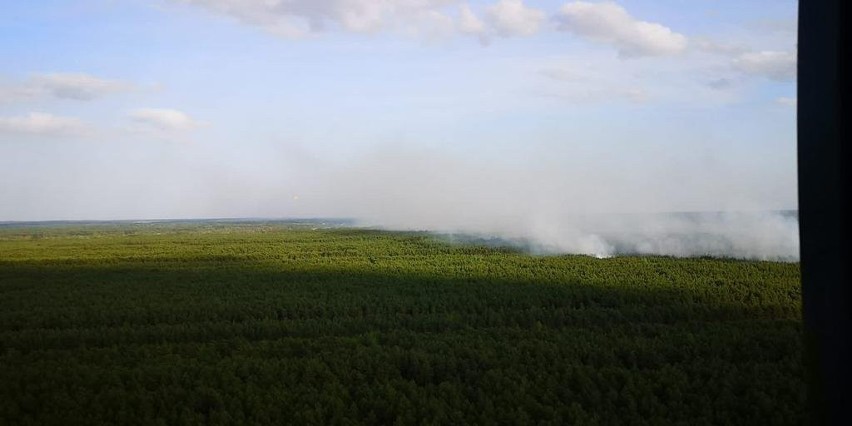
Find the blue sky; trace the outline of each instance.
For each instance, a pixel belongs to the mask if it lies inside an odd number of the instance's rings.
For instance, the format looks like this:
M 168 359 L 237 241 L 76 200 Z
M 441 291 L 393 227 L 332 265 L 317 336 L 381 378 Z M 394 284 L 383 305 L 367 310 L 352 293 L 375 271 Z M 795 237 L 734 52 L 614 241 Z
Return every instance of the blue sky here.
M 795 83 L 796 1 L 651 1 L 585 2 L 561 1 L 345 0 L 276 2 L 257 0 L 93 0 L 41 2 L 4 2 L 0 7 L 0 220 L 335 216 L 362 217 L 399 224 L 433 211 L 441 213 L 411 223 L 415 227 L 441 221 L 459 222 L 490 216 L 524 216 L 532 212 L 635 212 L 681 210 L 750 210 L 795 208 Z

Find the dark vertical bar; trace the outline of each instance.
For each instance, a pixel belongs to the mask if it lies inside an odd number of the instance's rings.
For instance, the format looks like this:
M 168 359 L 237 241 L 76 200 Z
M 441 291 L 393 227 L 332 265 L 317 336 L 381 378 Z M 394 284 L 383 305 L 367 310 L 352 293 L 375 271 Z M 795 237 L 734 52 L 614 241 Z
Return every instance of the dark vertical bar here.
M 800 0 L 799 6 L 798 77 L 798 177 L 805 356 L 808 378 L 809 418 L 812 424 L 852 425 L 849 413 L 852 408 L 849 365 L 852 361 L 849 342 L 852 335 L 850 310 L 849 255 L 849 221 L 852 216 L 848 202 L 847 147 L 845 139 L 848 135 L 850 100 L 848 89 L 849 68 L 846 60 L 850 54 L 849 33 L 846 29 L 849 9 L 848 0 Z

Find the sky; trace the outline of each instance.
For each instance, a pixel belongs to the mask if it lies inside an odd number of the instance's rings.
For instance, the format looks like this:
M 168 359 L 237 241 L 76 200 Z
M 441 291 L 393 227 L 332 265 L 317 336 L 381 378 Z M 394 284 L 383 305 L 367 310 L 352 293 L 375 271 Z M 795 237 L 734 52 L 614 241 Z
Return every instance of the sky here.
M 535 223 L 574 214 L 692 211 L 761 211 L 796 208 L 795 120 L 796 0 L 634 0 L 607 1 L 485 0 L 41 0 L 0 2 L 0 221 L 264 217 L 350 217 L 398 228 L 500 228 L 511 222 Z

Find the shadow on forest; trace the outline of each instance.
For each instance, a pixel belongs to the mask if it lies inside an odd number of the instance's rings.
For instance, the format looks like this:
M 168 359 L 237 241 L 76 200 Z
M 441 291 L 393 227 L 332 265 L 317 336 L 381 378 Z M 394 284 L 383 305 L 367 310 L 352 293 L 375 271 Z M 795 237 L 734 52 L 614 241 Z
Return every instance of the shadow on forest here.
M 727 284 L 718 281 L 694 286 L 649 283 L 640 287 L 631 282 L 589 283 L 577 277 L 508 279 L 470 272 L 418 272 L 394 270 L 386 267 L 317 265 L 297 267 L 288 264 L 250 263 L 222 256 L 201 262 L 159 258 L 115 263 L 38 261 L 0 263 L 0 293 L 3 331 L 36 328 L 55 329 L 120 325 L 184 324 L 188 322 L 327 319 L 362 323 L 361 330 L 400 327 L 436 331 L 444 327 L 606 327 L 619 324 L 661 324 L 742 321 L 769 319 L 799 320 L 797 295 L 794 290 L 782 295 L 747 288 L 750 283 Z
M 350 265 L 253 262 L 222 256 L 207 259 L 147 258 L 114 262 L 58 261 L 0 262 L 0 364 L 13 367 L 0 370 L 0 381 L 10 385 L 0 390 L 0 420 L 27 419 L 32 423 L 155 423 L 231 424 L 235 423 L 372 424 L 548 423 L 554 424 L 679 423 L 683 424 L 760 423 L 797 423 L 803 406 L 797 296 L 772 293 L 784 286 L 759 286 L 761 277 L 727 283 L 710 280 L 699 285 L 662 280 L 642 286 L 622 275 L 610 283 L 592 282 L 579 276 L 502 278 L 481 272 L 435 268 L 432 272 L 395 269 L 393 265 L 364 262 Z

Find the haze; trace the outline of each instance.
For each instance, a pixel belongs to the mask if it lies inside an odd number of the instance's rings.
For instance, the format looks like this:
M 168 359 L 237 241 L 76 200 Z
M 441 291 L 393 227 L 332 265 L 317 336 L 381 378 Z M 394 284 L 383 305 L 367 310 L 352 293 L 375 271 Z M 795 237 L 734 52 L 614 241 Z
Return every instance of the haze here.
M 0 221 L 249 217 L 348 217 L 370 226 L 492 236 L 526 241 L 535 251 L 611 255 L 623 251 L 690 256 L 705 254 L 767 259 L 798 259 L 797 220 L 777 212 L 797 209 L 795 147 L 796 1 L 576 1 L 331 0 L 327 1 L 210 0 L 48 1 L 2 3 L 0 19 Z M 659 215 L 671 212 L 723 212 L 689 217 Z

